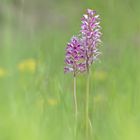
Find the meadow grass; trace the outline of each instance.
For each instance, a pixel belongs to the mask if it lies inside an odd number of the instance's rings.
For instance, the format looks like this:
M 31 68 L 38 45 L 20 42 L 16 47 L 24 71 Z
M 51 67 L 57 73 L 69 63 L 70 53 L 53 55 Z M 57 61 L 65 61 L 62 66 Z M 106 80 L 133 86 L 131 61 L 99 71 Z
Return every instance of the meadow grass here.
M 140 35 L 139 16 L 139 6 L 140 2 L 137 0 L 133 1 L 127 0 L 122 1 L 108 0 L 107 2 L 90 0 L 83 2 L 79 0 L 77 2 L 73 1 L 62 1 L 59 3 L 54 0 L 49 2 L 52 16 L 46 25 L 37 29 L 35 28 L 31 34 L 22 26 L 16 29 L 16 18 L 9 11 L 2 17 L 5 17 L 4 24 L 1 24 L 0 67 L 0 140 L 74 140 L 74 109 L 72 93 L 73 91 L 73 80 L 72 75 L 66 75 L 63 73 L 65 46 L 71 36 L 79 31 L 80 19 L 83 12 L 88 8 L 96 9 L 100 14 L 102 19 L 103 45 L 101 48 L 102 54 L 99 61 L 92 68 L 90 90 L 89 110 L 92 126 L 90 140 L 135 140 L 140 139 L 140 114 L 139 110 L 140 106 L 140 66 L 139 62 L 140 58 L 140 43 L 139 39 Z M 85 129 L 84 118 L 84 101 L 86 89 L 86 75 L 77 76 L 77 89 L 78 111 L 77 137 L 76 140 L 84 140 L 84 133 Z M 0 3 L 10 5 L 13 1 L 3 1 Z

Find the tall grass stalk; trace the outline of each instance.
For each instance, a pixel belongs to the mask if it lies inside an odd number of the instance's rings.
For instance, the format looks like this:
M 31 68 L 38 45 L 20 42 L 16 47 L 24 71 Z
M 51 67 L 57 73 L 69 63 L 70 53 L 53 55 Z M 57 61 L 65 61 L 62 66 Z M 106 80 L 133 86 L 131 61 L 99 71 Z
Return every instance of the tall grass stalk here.
M 74 76 L 74 92 L 73 93 L 74 101 L 75 115 L 75 120 L 77 121 L 78 112 L 77 101 L 76 88 L 76 76 Z
M 75 128 L 74 129 L 75 133 L 74 131 L 75 135 L 74 133 L 75 137 L 77 134 L 77 125 L 78 113 L 77 100 L 76 87 L 76 76 L 74 76 L 74 89 L 73 94 L 74 102 L 75 116 Z
M 85 127 L 86 139 L 88 140 L 89 136 L 89 88 L 90 76 L 90 72 L 88 71 L 87 75 L 86 88 L 86 92 L 85 105 Z

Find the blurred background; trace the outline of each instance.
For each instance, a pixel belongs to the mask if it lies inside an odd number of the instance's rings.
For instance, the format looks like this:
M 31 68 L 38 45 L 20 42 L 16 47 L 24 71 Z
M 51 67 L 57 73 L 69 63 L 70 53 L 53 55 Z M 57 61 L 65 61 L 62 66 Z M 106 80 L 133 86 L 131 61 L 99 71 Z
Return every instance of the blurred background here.
M 95 9 L 100 15 L 102 20 L 101 23 L 103 35 L 102 37 L 103 45 L 100 49 L 102 53 L 100 57 L 100 61 L 95 64 L 92 69 L 90 91 L 90 117 L 92 125 L 91 136 L 90 140 L 136 140 L 140 139 L 140 78 L 140 16 L 140 0 L 84 0 L 86 1 L 78 0 L 0 0 L 0 140 L 75 140 L 73 131 L 74 123 L 74 114 L 72 94 L 73 90 L 73 80 L 72 75 L 63 73 L 65 49 L 67 43 L 71 37 L 79 32 L 81 23 L 81 16 L 85 13 L 87 8 Z M 78 121 L 77 140 L 84 140 L 84 117 L 85 79 L 86 75 L 82 75 L 77 78 L 78 108 L 79 112 Z

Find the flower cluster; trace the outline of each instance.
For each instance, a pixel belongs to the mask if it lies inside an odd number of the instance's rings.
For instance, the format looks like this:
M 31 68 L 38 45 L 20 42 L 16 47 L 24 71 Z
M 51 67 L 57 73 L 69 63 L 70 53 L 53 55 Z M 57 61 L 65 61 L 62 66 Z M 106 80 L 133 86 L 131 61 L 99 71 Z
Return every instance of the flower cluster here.
M 76 74 L 77 74 L 84 71 L 86 67 L 85 62 L 85 53 L 84 49 L 81 44 L 81 42 L 79 38 L 74 36 L 71 40 L 70 43 L 67 44 L 66 51 L 66 55 L 65 62 L 67 65 L 64 69 L 65 72 L 73 72 L 74 76 L 76 76 Z
M 84 16 L 83 14 L 81 29 L 82 38 L 81 41 L 82 39 L 82 44 L 84 47 L 86 51 L 86 62 L 87 72 L 89 68 L 92 63 L 96 60 L 97 60 L 97 57 L 100 53 L 98 47 L 101 42 L 101 39 L 100 41 L 101 35 L 102 35 L 100 31 L 101 29 L 100 24 L 100 20 L 99 15 L 96 15 L 96 11 L 95 11 L 88 9 L 87 8 L 87 12 Z
M 97 57 L 100 53 L 98 47 L 101 42 L 100 37 L 101 39 L 101 35 L 102 35 L 100 31 L 101 29 L 100 24 L 100 20 L 99 15 L 96 15 L 96 11 L 90 10 L 92 9 L 87 9 L 87 12 L 84 16 L 83 14 L 81 29 L 80 34 L 78 37 L 74 37 L 72 38 L 70 43 L 68 43 L 66 50 L 66 55 L 65 62 L 67 66 L 63 69 L 65 69 L 65 72 L 73 72 L 74 76 L 75 75 L 78 73 L 86 71 L 89 71 L 89 68 L 94 61 L 97 60 Z

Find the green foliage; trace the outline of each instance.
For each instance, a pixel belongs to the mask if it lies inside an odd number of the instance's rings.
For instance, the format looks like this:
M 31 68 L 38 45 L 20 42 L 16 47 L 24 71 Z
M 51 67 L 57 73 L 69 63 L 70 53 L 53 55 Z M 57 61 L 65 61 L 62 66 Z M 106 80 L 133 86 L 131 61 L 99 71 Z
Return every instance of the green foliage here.
M 8 1 L 1 1 L 0 20 L 0 35 L 1 39 L 0 52 L 0 140 L 54 140 L 58 139 L 63 140 L 74 140 L 74 135 L 73 131 L 74 123 L 74 113 L 72 93 L 73 91 L 73 80 L 71 75 L 64 75 L 63 70 L 64 62 L 64 49 L 71 36 L 79 31 L 80 19 L 84 11 L 88 8 L 96 9 L 100 14 L 102 19 L 103 35 L 103 43 L 101 59 L 101 63 L 96 63 L 92 69 L 90 92 L 90 116 L 93 129 L 91 139 L 94 140 L 135 140 L 140 139 L 140 114 L 139 110 L 140 106 L 140 67 L 139 63 L 140 57 L 139 38 L 140 34 L 139 21 L 139 0 L 132 1 L 110 0 L 106 1 L 96 0 L 95 1 L 89 0 L 85 1 L 77 0 L 66 1 L 62 0 L 59 3 L 57 0 L 49 1 L 27 1 L 21 2 L 6 0 Z M 79 113 L 77 136 L 77 140 L 84 140 L 84 117 L 85 79 L 85 75 L 78 76 L 77 86 Z

